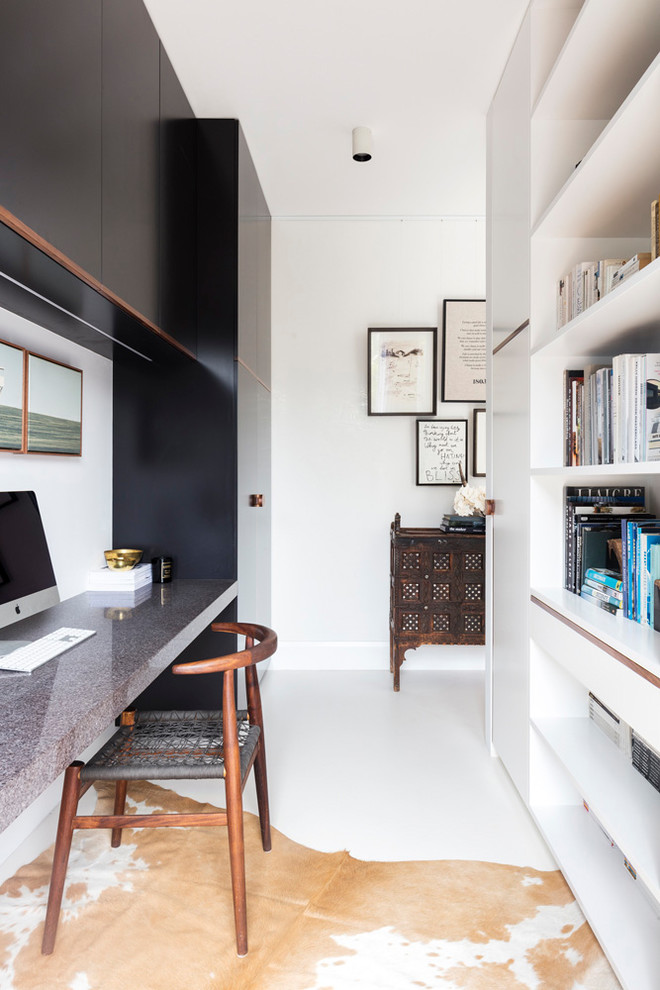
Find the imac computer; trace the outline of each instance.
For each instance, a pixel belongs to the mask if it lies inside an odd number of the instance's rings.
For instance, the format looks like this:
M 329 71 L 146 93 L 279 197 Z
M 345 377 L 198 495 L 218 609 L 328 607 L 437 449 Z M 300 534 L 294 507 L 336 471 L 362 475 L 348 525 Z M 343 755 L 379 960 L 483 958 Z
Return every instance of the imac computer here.
M 36 496 L 33 491 L 0 492 L 0 629 L 58 603 L 60 599 Z

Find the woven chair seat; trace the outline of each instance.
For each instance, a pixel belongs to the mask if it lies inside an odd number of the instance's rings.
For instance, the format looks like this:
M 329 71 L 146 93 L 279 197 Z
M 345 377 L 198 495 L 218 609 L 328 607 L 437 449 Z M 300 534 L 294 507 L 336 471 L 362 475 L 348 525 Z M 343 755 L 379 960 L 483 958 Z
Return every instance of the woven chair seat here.
M 81 781 L 98 780 L 223 778 L 225 774 L 223 750 L 223 720 L 221 711 L 148 711 L 137 713 L 134 726 L 122 726 L 113 736 L 83 767 L 80 774 Z M 241 778 L 245 779 L 260 732 L 259 726 L 250 726 L 247 711 L 236 711 L 240 752 Z

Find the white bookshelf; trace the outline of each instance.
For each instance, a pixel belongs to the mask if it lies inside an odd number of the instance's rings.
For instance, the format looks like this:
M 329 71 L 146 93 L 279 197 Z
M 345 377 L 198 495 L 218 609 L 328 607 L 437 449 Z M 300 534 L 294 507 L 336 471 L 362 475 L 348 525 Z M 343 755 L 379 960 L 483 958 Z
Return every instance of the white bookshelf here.
M 528 407 L 514 410 L 527 424 L 517 423 L 517 438 L 528 436 L 528 447 L 514 457 L 507 389 L 496 377 L 508 373 L 503 352 L 493 360 L 491 424 L 494 450 L 508 450 L 506 467 L 525 492 L 530 508 L 516 520 L 508 517 L 509 503 L 493 482 L 494 610 L 501 575 L 511 579 L 506 540 L 516 523 L 527 528 L 526 556 L 517 558 L 517 588 L 505 588 L 512 602 L 526 592 L 528 616 L 522 623 L 526 641 L 517 660 L 491 643 L 492 683 L 498 686 L 512 671 L 522 689 L 494 692 L 493 739 L 497 742 L 498 724 L 517 726 L 516 743 L 526 751 L 510 765 L 506 750 L 499 753 L 531 810 L 625 990 L 658 990 L 660 975 L 660 794 L 587 716 L 590 690 L 660 751 L 660 633 L 600 609 L 563 588 L 564 515 L 563 490 L 566 485 L 645 485 L 649 507 L 660 515 L 660 462 L 563 467 L 563 369 L 608 362 L 616 353 L 660 351 L 660 258 L 560 329 L 556 328 L 556 282 L 578 262 L 649 251 L 651 202 L 660 195 L 660 129 L 655 125 L 660 98 L 660 7 L 658 0 L 588 0 L 568 5 L 560 0 L 532 0 L 510 64 L 519 66 L 517 85 L 529 94 L 527 165 L 530 179 L 511 215 L 527 215 L 528 272 L 514 272 L 492 265 L 489 305 L 496 325 L 500 297 L 511 307 L 512 286 L 528 285 L 531 328 L 528 355 Z M 490 243 L 497 254 L 499 225 L 510 232 L 510 220 L 491 209 Z M 492 114 L 491 129 L 503 115 L 504 87 L 500 87 L 497 115 Z M 634 880 L 623 864 L 623 855 L 634 865 L 638 879 Z M 616 843 L 613 850 L 594 818 Z

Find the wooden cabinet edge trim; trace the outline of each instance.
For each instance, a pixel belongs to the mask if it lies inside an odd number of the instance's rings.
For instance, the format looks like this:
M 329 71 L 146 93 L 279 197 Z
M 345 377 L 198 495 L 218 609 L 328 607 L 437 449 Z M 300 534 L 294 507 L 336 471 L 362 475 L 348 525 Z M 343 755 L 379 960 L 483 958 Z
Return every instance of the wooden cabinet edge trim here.
M 594 635 L 590 633 L 578 624 L 542 601 L 532 594 L 530 598 L 532 603 L 543 609 L 591 643 L 595 645 L 613 658 L 656 687 L 660 688 L 660 678 L 638 664 L 630 658 Z
M 114 305 L 164 341 L 192 359 L 197 359 L 195 354 L 139 312 L 60 251 L 39 235 L 5 208 L 0 205 L 0 222 L 18 234 L 24 239 L 93 289 Z

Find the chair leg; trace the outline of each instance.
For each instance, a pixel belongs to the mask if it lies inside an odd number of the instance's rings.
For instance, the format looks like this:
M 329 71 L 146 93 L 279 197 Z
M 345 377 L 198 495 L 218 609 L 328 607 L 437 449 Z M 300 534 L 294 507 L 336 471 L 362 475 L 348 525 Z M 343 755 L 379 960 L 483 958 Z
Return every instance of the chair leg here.
M 77 808 L 80 790 L 80 769 L 84 765 L 80 762 L 73 762 L 65 771 L 63 791 L 54 852 L 51 879 L 41 954 L 51 954 L 54 947 L 72 838 L 73 832 L 73 821 Z
M 227 820 L 230 862 L 236 936 L 237 955 L 242 956 L 247 955 L 247 914 L 242 799 L 240 781 L 225 778 L 226 788 Z
M 268 791 L 266 765 L 263 731 L 259 740 L 254 766 L 254 771 L 258 808 L 262 840 L 262 847 L 264 851 L 270 851 L 272 847 L 271 840 Z
M 127 780 L 117 780 L 115 787 L 114 815 L 124 815 L 125 807 L 127 788 Z M 115 848 L 119 847 L 121 843 L 123 829 L 119 828 L 113 828 L 111 834 L 111 846 Z

